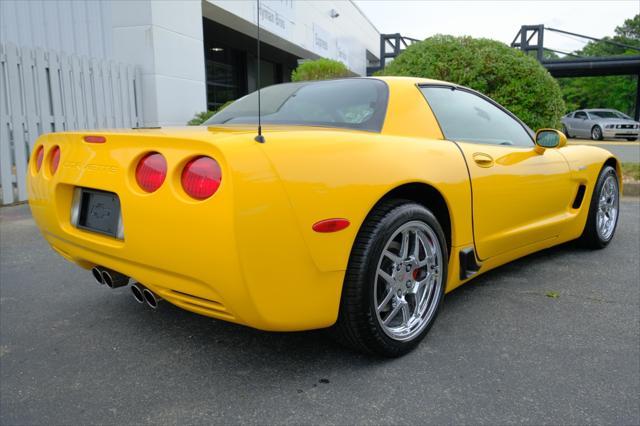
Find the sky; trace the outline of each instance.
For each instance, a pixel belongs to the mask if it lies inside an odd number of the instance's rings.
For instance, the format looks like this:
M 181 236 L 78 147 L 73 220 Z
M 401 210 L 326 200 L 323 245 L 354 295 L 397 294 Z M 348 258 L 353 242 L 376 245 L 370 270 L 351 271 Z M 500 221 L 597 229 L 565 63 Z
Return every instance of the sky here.
M 492 1 L 472 0 L 468 1 L 402 0 L 356 0 L 354 1 L 381 33 L 400 33 L 404 36 L 421 39 L 437 34 L 467 35 L 494 39 L 510 44 L 518 32 L 521 25 L 542 25 L 598 38 L 614 34 L 614 28 L 640 12 L 640 0 L 512 0 Z M 569 52 L 579 49 L 584 46 L 586 40 L 546 31 L 544 35 L 544 47 Z

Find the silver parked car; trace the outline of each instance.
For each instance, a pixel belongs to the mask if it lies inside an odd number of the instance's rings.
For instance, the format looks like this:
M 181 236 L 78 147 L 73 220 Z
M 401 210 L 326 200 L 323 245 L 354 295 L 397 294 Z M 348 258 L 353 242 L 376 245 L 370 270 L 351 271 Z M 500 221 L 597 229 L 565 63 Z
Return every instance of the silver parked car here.
M 566 115 L 561 119 L 562 123 L 562 130 L 567 137 L 588 138 L 595 140 L 601 140 L 605 138 L 635 140 L 638 138 L 640 130 L 640 123 L 635 121 L 625 114 L 613 109 L 585 109 L 573 112 Z

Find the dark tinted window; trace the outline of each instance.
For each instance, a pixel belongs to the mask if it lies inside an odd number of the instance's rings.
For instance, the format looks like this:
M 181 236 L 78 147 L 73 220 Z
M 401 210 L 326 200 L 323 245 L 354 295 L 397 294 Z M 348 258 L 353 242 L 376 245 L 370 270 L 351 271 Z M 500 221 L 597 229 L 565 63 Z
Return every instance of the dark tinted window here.
M 383 81 L 372 79 L 345 79 L 323 81 L 281 84 L 264 88 L 261 92 L 262 123 L 338 127 L 374 131 L 381 131 L 387 107 L 388 89 Z M 219 124 L 257 124 L 258 100 L 257 91 L 238 100 L 210 118 L 204 125 Z
M 454 89 L 450 87 L 434 87 L 422 87 L 421 89 L 440 125 L 445 137 L 450 140 L 479 143 L 521 146 L 534 146 L 533 140 L 528 130 L 522 124 L 500 108 L 479 96 L 466 90 Z
M 588 118 L 586 113 L 582 111 L 579 111 L 575 113 L 574 118 L 580 118 L 580 119 L 584 118 L 584 119 Z
M 590 111 L 590 115 L 595 117 L 598 118 L 620 118 L 620 116 L 614 112 L 612 111 L 606 111 L 602 110 L 604 111 Z

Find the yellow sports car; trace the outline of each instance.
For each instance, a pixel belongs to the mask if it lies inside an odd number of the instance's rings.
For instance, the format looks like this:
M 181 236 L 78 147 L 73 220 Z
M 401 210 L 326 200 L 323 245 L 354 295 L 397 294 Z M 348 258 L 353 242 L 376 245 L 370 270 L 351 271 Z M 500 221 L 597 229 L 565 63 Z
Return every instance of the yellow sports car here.
M 534 133 L 514 115 L 480 93 L 449 83 L 422 79 L 389 77 L 347 79 L 275 85 L 261 90 L 263 138 L 256 137 L 258 117 L 256 92 L 238 100 L 198 127 L 54 133 L 39 137 L 29 165 L 29 200 L 33 216 L 47 241 L 61 256 L 91 271 L 97 282 L 115 288 L 129 284 L 136 301 L 156 307 L 161 299 L 196 313 L 265 330 L 286 331 L 329 328 L 345 343 L 358 349 L 386 356 L 398 356 L 415 347 L 428 332 L 447 293 L 473 277 L 519 257 L 576 238 L 588 246 L 601 249 L 610 242 L 616 229 L 621 182 L 619 161 L 607 151 L 596 147 L 567 146 L 564 134 L 547 128 Z

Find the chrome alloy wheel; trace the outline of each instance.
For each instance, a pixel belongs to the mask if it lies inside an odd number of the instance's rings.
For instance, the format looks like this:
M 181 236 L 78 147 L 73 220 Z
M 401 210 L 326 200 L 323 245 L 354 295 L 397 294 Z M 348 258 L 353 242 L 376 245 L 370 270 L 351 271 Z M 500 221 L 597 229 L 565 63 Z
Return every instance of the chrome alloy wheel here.
M 435 232 L 430 226 L 420 221 L 411 221 L 400 227 L 386 243 L 377 265 L 374 292 L 374 305 L 377 319 L 384 333 L 392 339 L 402 341 L 410 340 L 419 334 L 432 319 L 440 301 L 441 296 L 443 259 L 441 247 Z
M 602 137 L 602 131 L 599 126 L 595 126 L 592 130 L 591 134 L 592 138 L 592 140 L 600 140 Z
M 615 176 L 609 175 L 605 180 L 602 186 L 599 197 L 597 215 L 596 217 L 597 231 L 601 239 L 608 241 L 611 237 L 614 231 L 618 217 L 618 199 L 619 193 L 617 180 Z

